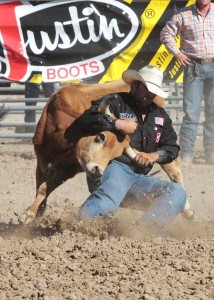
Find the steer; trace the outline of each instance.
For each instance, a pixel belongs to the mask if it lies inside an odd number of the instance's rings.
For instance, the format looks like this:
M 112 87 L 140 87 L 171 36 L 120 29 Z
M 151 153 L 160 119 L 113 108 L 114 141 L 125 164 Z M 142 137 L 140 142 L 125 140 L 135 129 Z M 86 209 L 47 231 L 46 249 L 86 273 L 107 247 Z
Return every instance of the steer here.
M 46 207 L 47 199 L 51 192 L 68 179 L 73 177 L 78 173 L 82 171 L 86 171 L 87 175 L 95 179 L 101 176 L 109 161 L 119 156 L 124 152 L 130 157 L 134 159 L 135 154 L 129 145 L 129 136 L 124 137 L 108 131 L 102 132 L 95 136 L 86 136 L 78 126 L 78 117 L 87 109 L 91 106 L 94 101 L 107 94 L 121 92 L 128 92 L 131 88 L 121 80 L 117 80 L 101 84 L 72 84 L 61 87 L 58 91 L 51 96 L 44 109 L 37 125 L 33 141 L 35 151 L 37 159 L 36 178 L 36 198 L 32 205 L 25 210 L 19 217 L 19 221 L 26 224 L 31 223 L 36 216 L 41 216 L 44 212 Z M 169 164 L 161 165 L 164 170 L 172 181 L 179 183 L 183 185 L 179 159 Z M 189 218 L 193 216 L 193 212 L 190 207 L 188 200 L 183 212 L 184 217 Z M 107 112 L 108 105 L 101 102 L 99 110 Z M 155 100 L 158 105 L 163 106 L 163 99 L 158 98 Z

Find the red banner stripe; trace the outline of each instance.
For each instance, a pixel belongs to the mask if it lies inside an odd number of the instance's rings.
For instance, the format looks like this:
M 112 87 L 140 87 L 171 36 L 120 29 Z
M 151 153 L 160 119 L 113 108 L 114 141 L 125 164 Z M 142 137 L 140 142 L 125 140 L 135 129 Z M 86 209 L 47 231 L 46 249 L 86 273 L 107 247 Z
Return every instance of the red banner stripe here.
M 15 13 L 15 8 L 18 6 L 23 5 L 23 3 L 19 1 L 8 3 L 0 4 L 0 30 L 2 35 L 4 47 L 7 52 L 9 63 L 10 72 L 8 78 L 12 80 L 19 80 L 25 76 L 27 69 L 27 61 L 23 54 L 23 50 L 20 37 L 17 21 Z M 7 24 L 7 26 L 4 25 Z

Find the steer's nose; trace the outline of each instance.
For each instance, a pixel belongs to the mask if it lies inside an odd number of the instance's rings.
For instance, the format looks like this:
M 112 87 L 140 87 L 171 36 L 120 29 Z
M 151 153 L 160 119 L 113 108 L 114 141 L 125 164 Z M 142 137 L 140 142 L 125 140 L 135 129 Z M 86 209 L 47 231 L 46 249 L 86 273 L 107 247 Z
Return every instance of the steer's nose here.
M 91 170 L 90 175 L 91 173 L 91 176 L 95 179 L 100 178 L 102 175 L 101 171 L 99 167 L 100 166 L 94 166 Z

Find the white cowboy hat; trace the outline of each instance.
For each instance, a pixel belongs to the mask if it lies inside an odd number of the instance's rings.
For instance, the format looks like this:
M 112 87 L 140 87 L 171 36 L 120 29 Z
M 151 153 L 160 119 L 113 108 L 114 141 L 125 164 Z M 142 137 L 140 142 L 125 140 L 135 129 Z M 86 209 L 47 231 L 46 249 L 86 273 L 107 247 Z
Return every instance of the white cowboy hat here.
M 129 69 L 123 72 L 122 77 L 125 82 L 130 85 L 135 81 L 139 81 L 143 82 L 149 91 L 163 98 L 167 98 L 169 95 L 169 89 L 164 89 L 160 87 L 162 87 L 163 77 L 163 72 L 159 69 L 154 66 L 150 65 L 148 65 L 137 71 Z

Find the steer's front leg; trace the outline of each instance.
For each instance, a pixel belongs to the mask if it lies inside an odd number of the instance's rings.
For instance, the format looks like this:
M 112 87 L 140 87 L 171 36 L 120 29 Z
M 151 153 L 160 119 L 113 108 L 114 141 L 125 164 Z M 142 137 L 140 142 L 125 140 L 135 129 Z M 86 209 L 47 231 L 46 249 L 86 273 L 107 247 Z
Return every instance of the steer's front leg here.
M 32 222 L 36 216 L 39 208 L 42 203 L 46 198 L 47 192 L 47 183 L 45 182 L 43 182 L 39 187 L 38 189 L 36 198 L 32 205 L 26 209 L 26 211 L 19 216 L 19 222 L 26 224 L 28 224 Z
M 161 165 L 162 168 L 166 173 L 172 182 L 179 183 L 184 189 L 183 176 L 182 178 L 181 165 L 180 158 L 178 158 L 170 163 Z M 183 218 L 189 221 L 193 220 L 194 216 L 194 210 L 192 210 L 189 202 L 187 198 L 185 206 L 182 212 L 182 214 Z

